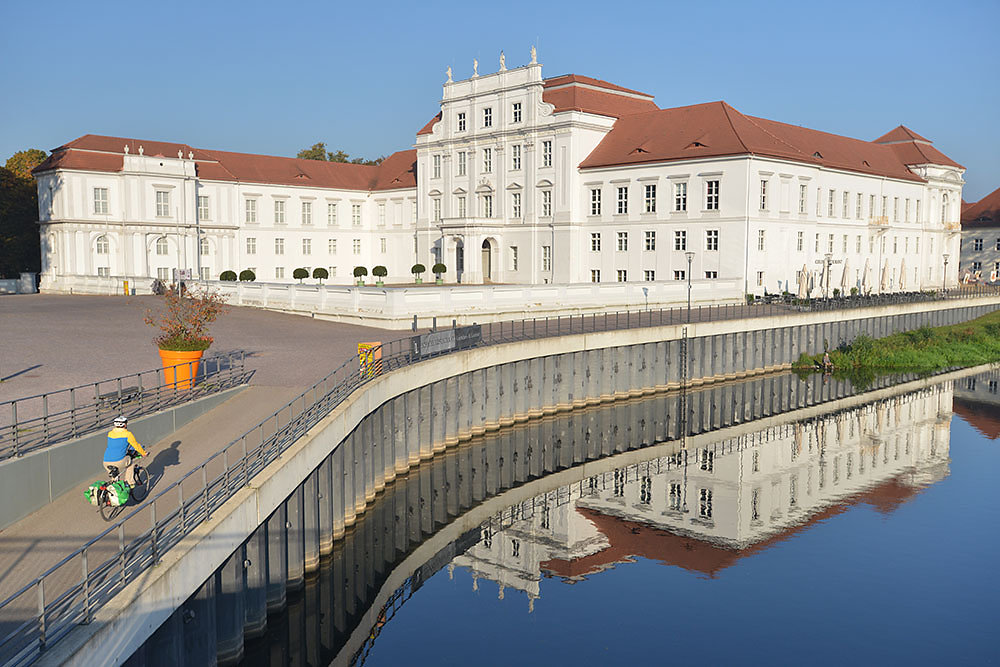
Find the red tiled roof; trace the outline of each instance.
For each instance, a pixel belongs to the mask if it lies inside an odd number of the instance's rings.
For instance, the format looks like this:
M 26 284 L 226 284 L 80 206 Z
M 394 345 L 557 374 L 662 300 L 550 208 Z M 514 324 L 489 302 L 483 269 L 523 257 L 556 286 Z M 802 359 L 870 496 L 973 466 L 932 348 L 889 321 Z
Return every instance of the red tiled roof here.
M 632 114 L 658 110 L 651 95 L 632 90 L 604 81 L 583 76 L 570 74 L 544 80 L 543 101 L 554 106 L 554 113 L 569 111 L 576 111 L 618 118 Z
M 604 88 L 610 90 L 648 97 L 651 101 L 653 95 L 630 89 L 619 86 L 606 81 L 585 76 L 572 74 L 568 74 L 549 78 L 544 80 L 544 87 L 549 88 L 577 83 Z
M 907 165 L 929 164 L 942 165 L 963 169 L 965 168 L 949 158 L 932 146 L 932 142 L 904 126 L 901 125 L 872 142 L 891 146 L 903 163 Z
M 931 143 L 929 140 L 916 133 L 903 125 L 900 125 L 889 132 L 874 140 L 874 143 L 881 143 L 885 144 L 889 143 L 900 142 L 919 141 L 927 143 Z
M 983 435 L 992 440 L 1000 439 L 1000 414 L 996 405 L 988 404 L 961 398 L 956 396 L 953 401 L 953 412 L 961 417 Z
M 33 174 L 56 168 L 111 172 L 121 171 L 123 167 L 124 145 L 128 144 L 130 153 L 137 154 L 140 144 L 146 156 L 176 157 L 179 149 L 186 159 L 189 153 L 193 153 L 198 176 L 205 180 L 231 181 L 251 183 L 306 186 L 355 190 L 376 190 L 415 187 L 415 150 L 401 151 L 390 156 L 379 166 L 329 162 L 303 159 L 198 149 L 182 144 L 128 139 L 95 135 L 86 135 L 53 150 L 47 160 L 34 169 Z
M 626 116 L 617 121 L 611 131 L 581 164 L 581 168 L 589 168 L 683 160 L 696 158 L 751 154 L 814 164 L 820 166 L 914 181 L 923 181 L 902 163 L 892 147 L 760 118 L 744 115 L 726 103 L 720 101 Z
M 431 134 L 434 125 L 442 119 L 442 112 L 438 112 L 424 127 L 417 131 L 417 135 Z
M 961 221 L 963 227 L 986 226 L 984 227 L 1000 226 L 1000 187 L 987 196 L 976 202 L 963 206 Z

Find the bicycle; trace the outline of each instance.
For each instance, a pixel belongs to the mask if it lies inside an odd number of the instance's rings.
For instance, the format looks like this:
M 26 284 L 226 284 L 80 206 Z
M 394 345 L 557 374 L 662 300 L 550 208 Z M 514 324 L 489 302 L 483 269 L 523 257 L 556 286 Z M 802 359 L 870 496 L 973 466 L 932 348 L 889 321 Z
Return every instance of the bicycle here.
M 111 501 L 111 491 L 109 487 L 116 482 L 123 481 L 128 490 L 128 499 L 140 502 L 147 497 L 149 490 L 149 472 L 143 467 L 135 463 L 133 467 L 133 478 L 131 483 L 127 480 L 119 480 L 119 469 L 115 466 L 107 466 L 110 480 L 101 484 L 96 490 L 97 504 L 102 517 L 107 523 L 116 517 L 121 510 L 128 502 L 115 505 Z M 128 453 L 135 458 L 143 458 L 130 448 Z

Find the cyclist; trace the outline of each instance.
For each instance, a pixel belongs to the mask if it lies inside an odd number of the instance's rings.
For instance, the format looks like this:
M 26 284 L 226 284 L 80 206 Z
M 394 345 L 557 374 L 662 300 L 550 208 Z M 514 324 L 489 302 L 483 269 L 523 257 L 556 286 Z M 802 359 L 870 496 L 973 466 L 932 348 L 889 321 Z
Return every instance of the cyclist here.
M 103 463 L 110 475 L 112 467 L 117 468 L 119 475 L 117 479 L 124 479 L 129 485 L 133 483 L 132 470 L 133 453 L 139 457 L 145 456 L 147 453 L 127 428 L 128 419 L 123 415 L 119 415 L 113 421 L 113 427 L 108 434 L 108 443 L 103 458 Z

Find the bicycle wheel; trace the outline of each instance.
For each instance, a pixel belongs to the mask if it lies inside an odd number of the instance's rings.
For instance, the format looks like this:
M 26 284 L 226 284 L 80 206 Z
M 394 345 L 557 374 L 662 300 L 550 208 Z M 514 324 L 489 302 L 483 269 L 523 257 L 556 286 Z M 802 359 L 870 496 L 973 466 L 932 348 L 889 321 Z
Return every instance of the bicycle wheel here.
M 140 503 L 148 494 L 149 490 L 149 475 L 145 468 L 138 466 L 134 466 L 133 483 L 130 490 L 130 497 Z
M 116 516 L 120 510 L 120 507 L 112 505 L 110 501 L 110 493 L 105 489 L 101 489 L 98 493 L 98 503 L 101 515 L 105 522 L 109 522 Z

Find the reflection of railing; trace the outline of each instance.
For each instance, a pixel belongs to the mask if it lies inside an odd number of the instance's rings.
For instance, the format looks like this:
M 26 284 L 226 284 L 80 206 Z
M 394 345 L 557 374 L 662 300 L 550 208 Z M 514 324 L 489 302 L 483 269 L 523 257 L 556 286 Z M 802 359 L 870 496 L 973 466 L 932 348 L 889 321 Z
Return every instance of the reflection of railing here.
M 440 347 L 428 347 L 416 337 L 407 337 L 382 344 L 379 373 L 362 373 L 359 358 L 350 358 L 323 379 L 128 514 L 111 527 L 0 603 L 0 620 L 20 612 L 25 620 L 0 639 L 0 663 L 29 664 L 39 657 L 43 651 L 71 631 L 76 624 L 91 622 L 94 612 L 161 558 L 164 553 L 210 517 L 212 513 L 356 390 L 381 374 L 463 349 L 559 336 L 706 321 L 774 317 L 789 314 L 998 295 L 1000 288 L 980 287 L 928 293 L 898 294 L 783 303 L 725 305 L 678 308 L 501 322 L 464 328 Z M 102 550 L 115 554 L 93 567 L 87 554 Z M 478 335 L 470 341 L 468 329 L 479 328 Z M 76 582 L 66 588 L 65 581 Z
M 203 358 L 200 363 L 194 387 L 184 387 L 183 383 L 168 381 L 166 377 L 178 372 L 191 374 L 193 362 L 166 369 L 161 368 L 0 403 L 0 460 L 20 456 L 45 446 L 107 427 L 116 414 L 122 413 L 131 418 L 142 416 L 241 384 L 246 379 L 244 351 Z

